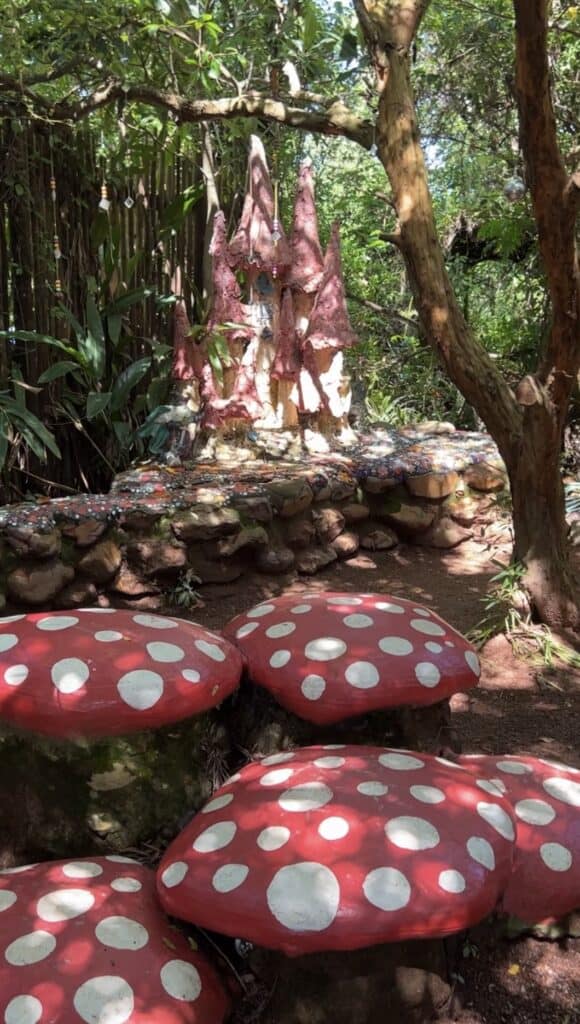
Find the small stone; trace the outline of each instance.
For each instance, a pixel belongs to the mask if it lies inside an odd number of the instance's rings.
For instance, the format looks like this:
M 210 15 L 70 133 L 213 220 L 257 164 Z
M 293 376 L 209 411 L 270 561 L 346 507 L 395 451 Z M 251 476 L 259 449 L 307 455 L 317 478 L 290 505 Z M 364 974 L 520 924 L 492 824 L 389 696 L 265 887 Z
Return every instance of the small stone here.
M 37 566 L 22 566 L 12 571 L 7 577 L 6 584 L 8 595 L 18 602 L 31 605 L 41 605 L 49 602 L 60 592 L 65 585 L 73 580 L 75 574 L 73 569 L 59 561 L 44 562 Z
M 155 612 L 159 611 L 164 607 L 165 599 L 163 595 L 159 594 L 147 594 L 133 599 L 129 598 L 117 597 L 115 601 L 115 607 L 132 611 L 147 611 Z
M 140 598 L 147 595 L 159 594 L 159 588 L 150 580 L 145 580 L 124 564 L 121 568 L 118 574 L 110 588 L 111 591 L 126 598 Z
M 367 528 L 362 531 L 360 543 L 361 547 L 366 550 L 389 550 L 397 546 L 399 542 L 396 534 L 390 528 L 383 526 L 375 526 L 369 523 Z
M 95 520 L 88 520 L 78 524 L 67 524 L 62 526 L 61 531 L 63 535 L 74 540 L 75 544 L 79 547 L 87 547 L 91 546 L 98 541 L 107 528 L 107 523 Z
M 328 497 L 323 499 L 321 495 L 319 500 L 329 500 L 336 502 L 345 500 L 353 496 L 356 492 L 358 487 L 358 483 L 355 477 L 350 477 L 342 476 L 334 479 L 330 479 L 329 484 L 329 492 Z
M 312 504 L 313 498 L 313 492 L 307 481 L 299 478 L 299 479 L 274 481 L 268 484 L 268 491 L 271 502 L 278 515 L 284 518 L 289 518 L 302 512 Z
M 188 560 L 194 573 L 199 579 L 202 584 L 209 583 L 227 583 L 238 579 L 244 571 L 244 565 L 235 557 L 229 557 L 221 560 L 208 557 L 202 546 L 189 547 Z
M 17 528 L 9 528 L 6 532 L 6 539 L 13 551 L 22 556 L 40 559 L 54 558 L 60 554 L 62 545 L 62 539 L 60 531 L 56 529 L 45 533 L 36 532 L 29 528 Z
M 345 531 L 333 540 L 330 546 L 335 552 L 339 560 L 348 559 L 355 555 L 359 547 L 359 537 L 353 532 L 349 531 Z
M 324 507 L 326 508 L 315 509 L 313 513 L 313 519 L 319 541 L 323 544 L 330 544 L 343 530 L 345 526 L 345 519 L 343 513 L 336 509 L 331 507 Z
M 290 570 L 294 566 L 295 560 L 295 556 L 293 551 L 286 547 L 279 547 L 275 548 L 262 548 L 258 551 L 256 561 L 256 567 L 259 572 L 271 574 L 282 574 Z
M 580 521 L 574 521 L 571 525 L 569 530 L 568 537 L 569 542 L 572 547 L 576 548 L 580 548 Z
M 77 579 L 66 586 L 59 594 L 59 608 L 66 609 L 93 605 L 97 600 L 99 594 L 93 581 Z
M 122 562 L 122 553 L 115 541 L 110 538 L 99 542 L 82 556 L 77 565 L 78 570 L 84 575 L 96 583 L 103 584 L 109 582 L 120 569 Z
M 403 428 L 398 431 L 403 435 L 408 435 L 412 436 L 417 433 L 421 433 L 427 435 L 440 435 L 454 433 L 456 429 L 453 423 L 431 420 L 429 421 L 423 421 L 407 428 Z
M 361 522 L 369 518 L 370 514 L 370 510 L 366 504 L 353 502 L 343 507 L 341 510 L 347 524 L 349 525 Z
M 504 489 L 506 485 L 506 477 L 502 472 L 486 463 L 479 463 L 467 467 L 464 473 L 465 482 L 471 487 L 476 490 L 484 492 L 495 492 Z
M 405 534 L 414 535 L 428 529 L 434 521 L 435 513 L 433 509 L 426 509 L 419 505 L 413 505 L 396 502 L 391 506 L 387 505 L 380 511 L 380 517 L 385 519 L 397 530 Z
M 421 545 L 434 548 L 447 549 L 453 548 L 472 537 L 472 531 L 466 529 L 460 526 L 451 519 L 444 516 L 427 531 L 420 534 L 415 542 Z
M 462 497 L 463 498 L 451 499 L 445 503 L 445 511 L 456 522 L 461 526 L 468 527 L 473 524 L 480 508 L 479 503 L 472 498 Z
M 299 573 L 309 575 L 313 575 L 330 564 L 337 560 L 337 554 L 329 545 L 328 547 L 314 548 L 299 552 L 296 558 L 296 567 Z
M 454 492 L 459 482 L 459 476 L 455 471 L 435 473 L 428 473 L 417 476 L 409 476 L 405 478 L 405 483 L 411 494 L 415 496 L 433 499 L 439 499 L 445 497 Z
M 187 555 L 185 545 L 157 539 L 149 539 L 130 543 L 127 549 L 127 556 L 130 563 L 135 565 L 145 576 L 164 576 L 177 575 L 187 563 Z
M 238 512 L 232 508 L 209 508 L 199 505 L 194 507 L 174 520 L 171 526 L 175 535 L 179 540 L 187 541 L 211 540 L 232 535 L 239 531 L 241 524 Z
M 265 495 L 247 496 L 238 496 L 234 495 L 231 501 L 232 507 L 245 516 L 262 523 L 271 521 L 273 517 L 273 511 L 269 500 Z
M 314 542 L 316 531 L 313 521 L 303 515 L 290 519 L 284 529 L 284 541 L 292 548 L 304 549 L 308 547 Z
M 400 481 L 394 478 L 371 476 L 367 476 L 362 482 L 362 486 L 364 490 L 372 494 L 378 494 L 387 492 L 398 485 Z
M 135 781 L 135 775 L 119 762 L 113 763 L 112 770 L 99 773 L 92 773 L 89 784 L 91 789 L 96 792 L 107 792 L 117 790 L 125 787 Z
M 217 542 L 217 550 L 219 557 L 229 558 L 237 552 L 245 548 L 251 548 L 260 547 L 268 544 L 268 535 L 264 527 L 257 525 L 251 526 L 243 527 L 237 535 L 222 539 Z
M 145 507 L 140 507 L 135 509 L 126 511 L 122 517 L 122 521 L 123 525 L 127 530 L 140 533 L 150 533 L 154 528 L 156 524 L 162 517 L 162 512 L 159 510 L 152 510 Z

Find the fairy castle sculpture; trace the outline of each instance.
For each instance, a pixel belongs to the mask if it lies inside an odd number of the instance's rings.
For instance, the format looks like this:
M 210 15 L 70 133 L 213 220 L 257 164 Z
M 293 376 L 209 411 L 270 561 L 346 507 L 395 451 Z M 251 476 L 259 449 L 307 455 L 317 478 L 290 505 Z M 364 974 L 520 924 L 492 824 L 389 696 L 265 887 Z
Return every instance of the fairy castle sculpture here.
M 324 257 L 320 245 L 311 166 L 307 162 L 300 167 L 290 238 L 286 236 L 278 216 L 277 185 L 273 189 L 262 142 L 253 135 L 249 155 L 248 188 L 239 225 L 228 243 L 224 213 L 215 214 L 210 252 L 213 259 L 213 291 L 207 326 L 201 341 L 193 342 L 184 303 L 177 302 L 174 321 L 174 375 L 203 435 L 229 435 L 251 427 L 264 431 L 300 429 L 311 447 L 325 448 L 325 435 L 350 440 L 348 417 L 350 402 L 350 383 L 344 372 L 343 351 L 358 341 L 349 322 L 341 266 L 338 224 L 334 224 Z

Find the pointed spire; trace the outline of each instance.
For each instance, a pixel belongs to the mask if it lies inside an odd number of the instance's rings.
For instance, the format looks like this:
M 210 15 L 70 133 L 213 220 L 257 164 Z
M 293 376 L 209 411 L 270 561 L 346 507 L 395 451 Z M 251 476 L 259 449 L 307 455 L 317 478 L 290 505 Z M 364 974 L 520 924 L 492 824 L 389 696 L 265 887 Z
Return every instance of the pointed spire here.
M 207 327 L 209 333 L 221 324 L 230 323 L 240 325 L 228 332 L 227 336 L 230 341 L 234 341 L 248 338 L 251 333 L 250 327 L 245 326 L 246 313 L 240 297 L 240 290 L 234 274 L 229 264 L 229 254 L 226 236 L 225 217 L 222 211 L 215 213 L 212 239 L 208 250 L 213 258 L 212 278 L 213 282 L 212 298 Z
M 290 264 L 290 254 L 287 240 L 280 222 L 274 223 L 274 196 L 263 144 L 257 136 L 252 136 L 251 140 L 248 169 L 249 187 L 238 228 L 229 246 L 231 265 L 237 268 L 249 269 L 253 267 L 259 271 L 264 271 L 269 274 L 275 269 L 279 276 L 285 273 Z
M 315 204 L 313 176 L 310 161 L 305 161 L 300 168 L 294 206 L 293 223 L 290 246 L 292 264 L 288 282 L 290 286 L 308 293 L 316 292 L 321 282 L 324 266 L 324 260 L 319 239 L 317 213 Z
M 352 347 L 358 340 L 351 326 L 348 313 L 341 266 L 339 232 L 338 223 L 334 222 L 324 261 L 324 274 L 306 332 L 306 341 L 316 350 L 327 348 L 339 349 Z
M 271 377 L 278 380 L 296 380 L 299 374 L 301 365 L 299 345 L 296 335 L 294 305 L 290 288 L 284 288 L 282 294 L 277 350 L 271 373 Z
M 185 302 L 182 298 L 178 298 L 174 307 L 173 322 L 173 360 L 172 375 L 175 380 L 191 380 L 196 376 L 192 365 L 191 356 L 192 341 L 191 336 L 191 327 L 188 316 Z

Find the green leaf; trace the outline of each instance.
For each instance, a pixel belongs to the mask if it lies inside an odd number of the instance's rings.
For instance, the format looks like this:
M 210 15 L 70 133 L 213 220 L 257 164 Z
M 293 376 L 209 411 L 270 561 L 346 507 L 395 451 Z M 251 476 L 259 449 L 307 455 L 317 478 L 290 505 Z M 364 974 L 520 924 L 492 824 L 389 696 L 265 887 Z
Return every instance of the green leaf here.
M 17 425 L 22 424 L 21 433 L 24 430 L 31 432 L 58 458 L 61 458 L 61 453 L 52 433 L 45 427 L 37 417 L 28 410 L 20 410 L 12 412 Z
M 90 241 L 94 251 L 103 245 L 109 236 L 110 226 L 108 215 L 103 211 L 99 210 L 96 215 L 91 227 L 90 236 Z
M 131 391 L 142 379 L 149 372 L 151 365 L 151 360 L 148 356 L 131 363 L 119 376 L 114 383 L 111 398 L 111 411 L 116 412 L 124 407 Z
M 88 420 L 92 420 L 101 413 L 105 411 L 109 405 L 111 400 L 111 392 L 96 392 L 92 391 L 87 395 L 86 408 L 86 415 Z
M 112 344 L 117 347 L 120 336 L 122 325 L 122 316 L 118 313 L 107 315 L 107 332 Z
M 161 235 L 172 230 L 176 230 L 180 227 L 187 216 L 202 197 L 204 193 L 204 186 L 197 185 L 195 186 L 189 186 L 181 195 L 176 197 L 162 212 L 159 222 Z
M 121 447 L 124 448 L 129 447 L 132 439 L 132 431 L 130 426 L 123 421 L 114 421 L 113 426 L 114 432 Z
M 96 381 L 100 381 L 104 373 L 106 356 L 104 344 L 100 343 L 89 331 L 86 335 L 81 344 L 79 341 L 79 348 L 92 377 Z
M 103 326 L 101 316 L 96 303 L 94 296 L 90 293 L 87 297 L 86 309 L 87 315 L 87 323 L 89 331 L 99 346 L 104 346 L 105 340 Z
M 154 290 L 143 287 L 129 291 L 106 306 L 103 311 L 105 316 L 109 316 L 119 314 L 124 312 L 133 306 L 143 301 L 154 294 Z
M 78 363 L 70 360 L 65 360 L 55 363 L 42 373 L 38 379 L 38 384 L 45 384 L 65 376 L 71 372 L 78 371 L 79 368 Z

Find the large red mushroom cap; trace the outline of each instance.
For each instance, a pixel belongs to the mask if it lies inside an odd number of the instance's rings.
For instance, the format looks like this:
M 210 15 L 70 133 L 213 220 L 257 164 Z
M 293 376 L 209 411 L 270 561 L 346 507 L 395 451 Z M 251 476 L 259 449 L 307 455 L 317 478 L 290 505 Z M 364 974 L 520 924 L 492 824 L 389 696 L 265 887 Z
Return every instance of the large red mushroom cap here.
M 144 1024 L 221 1024 L 229 1010 L 229 1000 L 213 967 L 202 953 L 192 949 L 184 937 L 168 922 L 157 902 L 154 873 L 127 857 L 113 856 L 43 863 L 0 873 L 0 1019 L 7 1024 Z
M 318 225 L 312 171 L 310 162 L 304 162 L 300 168 L 294 208 L 292 233 L 290 239 L 291 267 L 288 283 L 291 287 L 309 293 L 315 292 L 321 284 L 324 267 L 324 260 L 319 240 Z
M 509 804 L 501 796 L 482 793 L 467 772 L 449 762 L 427 755 L 389 749 L 340 745 L 308 748 L 275 755 L 249 765 L 221 788 L 168 849 L 158 869 L 158 892 L 166 912 L 206 927 L 293 955 L 332 950 L 346 950 L 402 939 L 442 937 L 474 925 L 494 909 L 510 876 L 515 828 Z
M 483 791 L 493 795 L 501 793 L 512 806 L 517 828 L 513 871 L 502 900 L 502 909 L 528 923 L 556 920 L 580 907 L 580 770 L 529 756 L 462 756 L 459 763 L 476 778 L 476 785 Z
M 225 217 L 222 211 L 215 213 L 212 239 L 209 251 L 213 258 L 213 268 L 212 272 L 213 284 L 212 302 L 207 325 L 208 333 L 227 323 L 231 323 L 237 325 L 227 332 L 227 337 L 232 341 L 247 339 L 251 333 L 251 328 L 245 324 L 246 318 L 246 311 L 241 301 L 239 285 L 230 266 L 230 257 L 226 237 Z
M 274 224 L 274 197 L 264 147 L 258 136 L 251 136 L 248 170 L 249 186 L 238 228 L 229 245 L 230 258 L 233 266 L 263 271 L 270 275 L 274 271 L 281 275 L 286 272 L 290 264 L 290 252 L 283 228 L 279 221 Z
M 477 684 L 480 672 L 479 660 L 473 647 L 454 629 L 434 613 L 409 601 L 377 594 L 322 593 L 303 597 L 287 596 L 271 599 L 234 618 L 223 630 L 242 649 L 252 680 L 269 690 L 280 704 L 306 720 L 325 725 L 375 710 L 406 705 L 418 706 L 435 703 Z
M 238 686 L 242 671 L 242 655 L 228 640 L 194 623 L 168 616 L 103 609 L 82 609 L 71 612 L 49 612 L 14 616 L 0 620 L 0 717 L 16 726 L 53 737 L 122 735 L 175 722 L 215 707 Z
M 315 349 L 333 348 L 338 349 L 349 348 L 356 344 L 358 339 L 352 329 L 348 313 L 341 266 L 339 232 L 338 223 L 335 222 L 332 228 L 331 235 L 325 255 L 323 278 L 310 319 L 306 333 L 306 340 Z
M 275 358 L 271 372 L 271 377 L 280 380 L 290 380 L 295 381 L 298 377 L 301 365 L 300 350 L 296 334 L 294 306 L 290 288 L 285 288 L 282 293 L 282 297 L 278 338 L 278 344 Z

